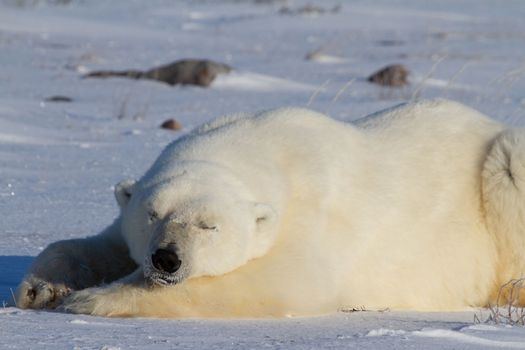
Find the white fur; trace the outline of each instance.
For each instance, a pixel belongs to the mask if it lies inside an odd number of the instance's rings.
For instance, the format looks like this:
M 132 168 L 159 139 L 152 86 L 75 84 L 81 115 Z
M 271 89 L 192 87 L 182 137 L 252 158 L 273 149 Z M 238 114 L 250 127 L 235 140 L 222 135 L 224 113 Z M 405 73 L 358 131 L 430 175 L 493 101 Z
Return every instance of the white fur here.
M 456 310 L 472 306 L 484 306 L 493 300 L 499 286 L 511 278 L 520 276 L 525 266 L 523 254 L 525 217 L 523 195 L 525 188 L 525 133 L 521 130 L 509 130 L 468 107 L 442 100 L 403 105 L 365 118 L 354 124 L 346 124 L 305 109 L 285 108 L 252 115 L 244 114 L 218 119 L 168 146 L 140 181 L 120 183 L 115 189 L 122 215 L 109 230 L 113 238 L 122 237 L 137 268 L 134 273 L 110 284 L 77 291 L 67 297 L 61 307 L 67 311 L 112 316 L 200 317 L 260 317 L 330 313 L 344 306 L 418 310 Z M 151 256 L 158 248 L 175 247 L 182 264 L 178 271 L 168 275 L 160 273 L 152 266 Z M 21 302 L 31 288 L 31 272 L 19 294 Z M 33 307 L 30 300 L 23 305 Z

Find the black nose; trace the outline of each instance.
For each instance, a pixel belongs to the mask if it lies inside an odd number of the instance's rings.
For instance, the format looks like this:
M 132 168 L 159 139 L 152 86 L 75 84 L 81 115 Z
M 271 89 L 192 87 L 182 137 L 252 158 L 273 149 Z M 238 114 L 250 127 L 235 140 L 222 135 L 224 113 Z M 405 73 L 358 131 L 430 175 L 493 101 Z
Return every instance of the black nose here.
M 157 269 L 165 272 L 172 273 L 176 272 L 181 266 L 181 262 L 175 252 L 170 250 L 164 249 L 158 249 L 152 256 L 152 262 L 153 266 Z

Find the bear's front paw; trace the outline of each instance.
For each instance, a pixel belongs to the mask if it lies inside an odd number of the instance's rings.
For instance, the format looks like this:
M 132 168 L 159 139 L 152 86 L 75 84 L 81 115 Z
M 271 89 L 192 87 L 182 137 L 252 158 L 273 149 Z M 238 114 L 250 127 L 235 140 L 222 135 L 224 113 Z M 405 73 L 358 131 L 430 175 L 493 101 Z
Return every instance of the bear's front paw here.
M 52 283 L 31 275 L 30 274 L 20 285 L 17 292 L 16 305 L 21 308 L 41 309 L 45 308 L 50 309 L 54 309 L 61 303 L 63 299 L 71 293 L 71 289 L 62 283 Z
M 99 305 L 98 299 L 103 298 L 98 291 L 101 288 L 90 288 L 75 292 L 74 292 L 66 298 L 63 302 L 57 309 L 59 311 L 78 314 L 88 314 L 93 315 L 98 314 L 94 311 L 101 308 L 96 306 Z
M 127 291 L 126 285 L 117 284 L 100 287 L 89 288 L 71 293 L 56 310 L 60 311 L 78 314 L 84 314 L 100 316 L 125 317 L 131 315 L 134 303 L 134 298 L 129 298 Z

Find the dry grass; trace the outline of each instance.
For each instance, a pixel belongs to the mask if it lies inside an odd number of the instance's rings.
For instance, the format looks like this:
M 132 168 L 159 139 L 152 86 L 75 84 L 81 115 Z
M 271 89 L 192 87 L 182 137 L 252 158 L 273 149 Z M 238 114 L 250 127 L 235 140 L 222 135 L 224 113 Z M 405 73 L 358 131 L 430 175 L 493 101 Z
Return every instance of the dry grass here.
M 490 314 L 486 320 L 482 322 L 480 317 L 474 314 L 474 323 L 487 323 L 525 326 L 525 307 L 519 305 L 520 295 L 525 292 L 525 277 L 517 279 L 513 279 L 502 285 L 498 292 L 498 294 L 495 305 L 489 305 L 488 307 Z
M 410 99 L 410 101 L 415 101 L 419 99 L 421 95 L 427 81 L 431 78 L 432 78 L 437 68 L 441 63 L 447 59 L 446 55 L 440 57 L 436 60 L 432 66 L 429 71 L 423 78 L 415 88 Z
M 334 103 L 335 103 L 345 90 L 353 84 L 356 80 L 356 78 L 352 78 L 341 88 L 339 89 L 334 97 L 331 102 L 330 105 Z
M 122 98 L 115 98 L 118 102 L 114 109 L 115 109 L 114 114 L 117 120 L 129 119 L 137 121 L 138 120 L 143 120 L 147 118 L 149 107 L 149 97 L 147 94 L 140 92 L 136 92 L 132 90 L 127 91 Z
M 328 85 L 331 81 L 331 79 L 328 79 L 315 90 L 310 97 L 306 105 L 306 107 L 310 107 L 320 92 L 324 91 Z
M 13 305 L 16 307 L 18 307 L 16 299 L 15 294 L 12 288 L 9 288 L 10 290 L 13 302 Z
M 391 311 L 390 310 L 389 308 L 380 309 L 376 310 L 370 310 L 363 306 L 355 307 L 346 307 L 344 306 L 340 308 L 339 307 L 338 312 L 347 313 L 364 312 L 368 312 L 373 311 L 382 313 L 387 312 Z

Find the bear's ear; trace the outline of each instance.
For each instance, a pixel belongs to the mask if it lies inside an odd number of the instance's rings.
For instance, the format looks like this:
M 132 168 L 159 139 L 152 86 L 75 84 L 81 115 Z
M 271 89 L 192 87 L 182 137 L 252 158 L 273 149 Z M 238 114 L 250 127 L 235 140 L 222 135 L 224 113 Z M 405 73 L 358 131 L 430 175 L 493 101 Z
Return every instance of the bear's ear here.
M 133 190 L 137 181 L 129 179 L 128 180 L 124 180 L 115 185 L 115 189 L 114 191 L 115 197 L 120 207 L 122 208 L 126 206 L 130 200 L 132 195 Z
M 254 208 L 255 218 L 258 229 L 264 228 L 269 226 L 276 222 L 277 215 L 275 211 L 271 205 L 263 203 L 255 203 Z

